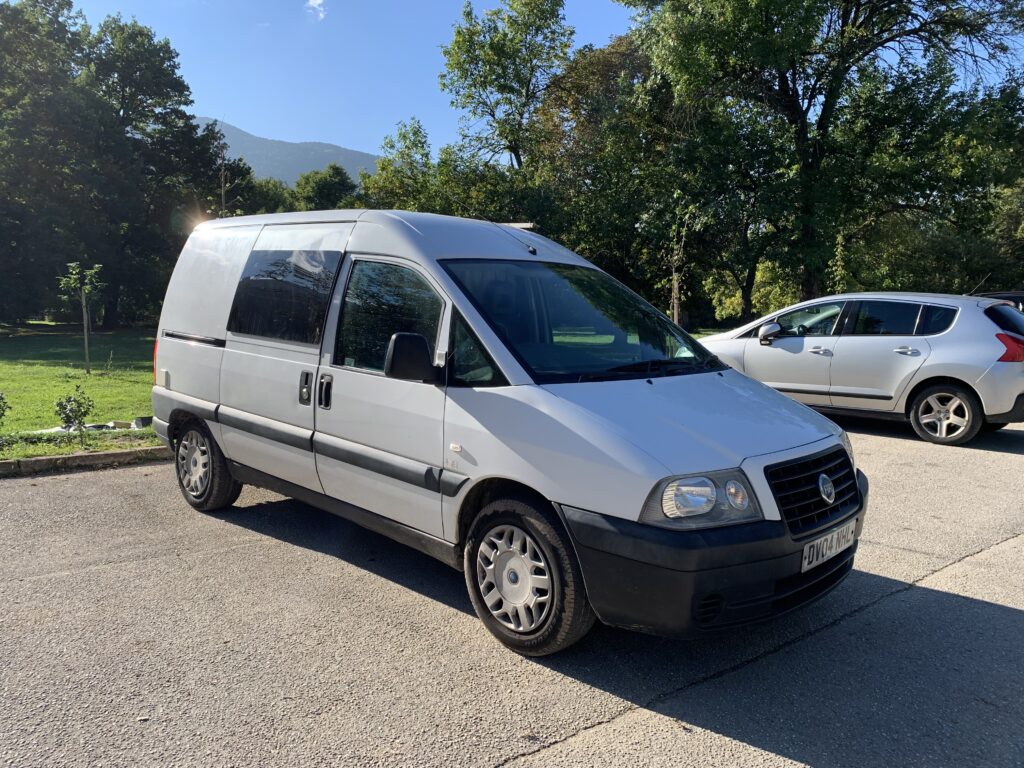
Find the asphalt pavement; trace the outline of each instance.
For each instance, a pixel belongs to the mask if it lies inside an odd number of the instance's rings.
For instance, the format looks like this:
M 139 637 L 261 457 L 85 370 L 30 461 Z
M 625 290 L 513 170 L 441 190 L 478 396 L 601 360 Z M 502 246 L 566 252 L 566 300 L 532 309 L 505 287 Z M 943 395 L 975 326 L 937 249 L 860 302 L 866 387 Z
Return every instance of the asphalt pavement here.
M 412 550 L 299 503 L 247 488 L 234 511 L 213 517 L 196 513 L 179 498 L 170 464 L 0 481 L 0 765 L 219 766 L 689 766 L 1024 766 L 1024 427 L 986 435 L 964 449 L 923 444 L 904 425 L 850 421 L 857 461 L 871 479 L 871 502 L 854 573 L 831 596 L 774 622 L 698 639 L 669 640 L 601 627 L 563 655 L 527 660 L 502 649 L 473 616 L 461 574 Z

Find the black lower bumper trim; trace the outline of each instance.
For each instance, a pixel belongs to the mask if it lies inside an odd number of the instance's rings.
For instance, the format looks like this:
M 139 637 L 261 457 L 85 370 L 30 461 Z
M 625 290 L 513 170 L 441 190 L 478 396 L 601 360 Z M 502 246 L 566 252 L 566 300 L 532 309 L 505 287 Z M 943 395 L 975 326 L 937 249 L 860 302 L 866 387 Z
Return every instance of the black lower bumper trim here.
M 603 623 L 664 635 L 678 635 L 741 625 L 774 617 L 814 601 L 835 588 L 852 570 L 857 544 L 806 572 L 801 572 L 805 540 L 793 541 L 782 523 L 770 521 L 702 532 L 675 532 L 562 507 L 562 511 L 575 544 L 590 602 Z M 863 502 L 860 508 L 817 535 L 822 536 L 855 518 L 858 539 L 862 530 L 868 496 L 867 478 L 857 471 Z

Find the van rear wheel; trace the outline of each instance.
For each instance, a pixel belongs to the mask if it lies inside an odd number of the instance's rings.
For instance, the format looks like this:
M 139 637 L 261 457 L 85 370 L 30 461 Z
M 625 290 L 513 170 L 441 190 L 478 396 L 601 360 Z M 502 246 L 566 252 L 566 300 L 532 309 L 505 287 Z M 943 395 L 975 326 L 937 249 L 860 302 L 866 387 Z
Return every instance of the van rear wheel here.
M 193 420 L 180 430 L 174 446 L 176 472 L 179 488 L 186 501 L 193 507 L 203 512 L 211 512 L 230 507 L 240 495 L 243 486 L 231 474 L 224 456 L 205 424 Z
M 567 535 L 553 514 L 526 497 L 508 497 L 492 501 L 483 508 L 471 526 L 464 551 L 464 569 L 468 592 L 477 615 L 492 634 L 509 649 L 528 656 L 544 656 L 563 650 L 582 638 L 592 627 L 595 617 L 587 598 L 581 572 Z

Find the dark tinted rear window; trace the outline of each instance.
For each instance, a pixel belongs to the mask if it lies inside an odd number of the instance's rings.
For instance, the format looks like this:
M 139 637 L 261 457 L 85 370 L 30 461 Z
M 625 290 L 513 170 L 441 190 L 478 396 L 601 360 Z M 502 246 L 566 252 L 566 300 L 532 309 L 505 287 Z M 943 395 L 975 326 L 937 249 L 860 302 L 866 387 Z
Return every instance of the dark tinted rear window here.
M 912 303 L 883 301 L 862 301 L 857 314 L 853 334 L 858 335 L 913 335 L 917 324 L 917 320 L 921 305 Z
M 342 255 L 340 251 L 298 251 L 254 251 L 250 254 L 237 289 L 228 322 L 228 330 L 237 333 L 307 344 L 319 344 L 333 283 Z
M 942 333 L 950 328 L 955 318 L 957 313 L 956 309 L 948 307 L 930 306 L 925 306 L 923 314 L 918 329 L 918 335 L 933 335 Z
M 1002 330 L 1022 336 L 1024 336 L 1024 314 L 1010 305 L 995 305 L 985 309 L 985 314 Z

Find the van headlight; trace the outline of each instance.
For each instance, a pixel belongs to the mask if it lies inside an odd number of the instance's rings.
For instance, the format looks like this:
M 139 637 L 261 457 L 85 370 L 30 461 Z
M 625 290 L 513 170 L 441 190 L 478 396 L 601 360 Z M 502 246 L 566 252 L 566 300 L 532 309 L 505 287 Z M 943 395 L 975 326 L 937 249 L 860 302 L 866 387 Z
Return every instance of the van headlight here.
M 848 434 L 845 430 L 841 430 L 839 437 L 842 444 L 848 453 L 851 463 L 854 468 L 856 467 L 852 442 Z
M 748 480 L 742 470 L 736 469 L 666 479 L 657 485 L 648 498 L 639 522 L 680 530 L 690 530 L 744 523 L 763 519 L 762 512 Z

